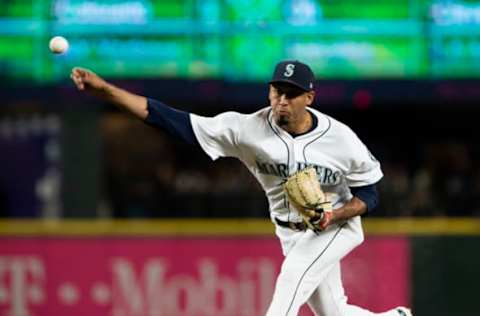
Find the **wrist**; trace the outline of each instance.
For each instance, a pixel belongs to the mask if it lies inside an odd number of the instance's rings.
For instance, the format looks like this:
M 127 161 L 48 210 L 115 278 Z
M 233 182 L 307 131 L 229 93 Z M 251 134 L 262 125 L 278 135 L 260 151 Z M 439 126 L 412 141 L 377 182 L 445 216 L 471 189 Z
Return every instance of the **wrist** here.
M 326 229 L 327 227 L 333 223 L 334 223 L 334 213 L 331 211 L 324 211 L 323 214 L 322 218 L 319 224 L 319 228 L 322 230 Z
M 330 221 L 331 222 L 335 222 L 339 219 L 338 218 L 337 214 L 333 211 L 331 211 L 330 213 L 329 211 Z

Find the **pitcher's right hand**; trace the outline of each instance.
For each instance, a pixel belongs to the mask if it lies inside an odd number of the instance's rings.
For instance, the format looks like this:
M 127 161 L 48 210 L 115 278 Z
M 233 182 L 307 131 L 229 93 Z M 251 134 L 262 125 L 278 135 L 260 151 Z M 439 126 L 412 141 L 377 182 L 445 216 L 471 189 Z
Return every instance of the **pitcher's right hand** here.
M 106 81 L 99 76 L 93 72 L 87 69 L 79 67 L 73 67 L 72 71 L 70 76 L 78 90 L 84 91 L 83 90 L 91 92 L 101 92 L 105 90 L 108 85 Z

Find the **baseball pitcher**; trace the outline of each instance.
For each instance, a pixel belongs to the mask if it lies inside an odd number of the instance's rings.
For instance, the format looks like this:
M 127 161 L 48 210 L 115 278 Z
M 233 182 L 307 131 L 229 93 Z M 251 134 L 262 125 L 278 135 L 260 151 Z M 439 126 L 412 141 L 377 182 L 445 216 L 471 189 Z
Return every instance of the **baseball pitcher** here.
M 348 304 L 341 280 L 340 261 L 364 240 L 361 215 L 371 212 L 377 205 L 378 197 L 375 185 L 383 176 L 379 163 L 353 131 L 347 126 L 327 115 L 312 108 L 315 95 L 314 88 L 314 76 L 309 66 L 296 60 L 288 60 L 277 63 L 269 87 L 269 106 L 250 114 L 226 112 L 213 117 L 205 117 L 176 110 L 158 101 L 131 93 L 107 82 L 87 69 L 73 68 L 71 77 L 78 89 L 89 92 L 128 111 L 143 121 L 201 149 L 214 160 L 220 157 L 235 157 L 242 161 L 262 186 L 268 199 L 271 219 L 276 228 L 276 234 L 280 241 L 285 258 L 276 282 L 274 294 L 266 316 L 296 316 L 301 306 L 306 303 L 317 316 L 412 316 L 411 311 L 405 307 L 397 307 L 379 314 Z

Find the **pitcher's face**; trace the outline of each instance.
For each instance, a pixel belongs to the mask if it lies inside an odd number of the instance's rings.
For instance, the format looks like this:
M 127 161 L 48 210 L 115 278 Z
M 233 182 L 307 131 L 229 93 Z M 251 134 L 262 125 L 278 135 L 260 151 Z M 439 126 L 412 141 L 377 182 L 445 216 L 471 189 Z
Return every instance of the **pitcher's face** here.
M 281 127 L 295 124 L 300 121 L 306 111 L 306 107 L 312 104 L 314 97 L 314 91 L 305 91 L 291 84 L 285 83 L 272 83 L 269 88 L 269 99 L 275 121 Z

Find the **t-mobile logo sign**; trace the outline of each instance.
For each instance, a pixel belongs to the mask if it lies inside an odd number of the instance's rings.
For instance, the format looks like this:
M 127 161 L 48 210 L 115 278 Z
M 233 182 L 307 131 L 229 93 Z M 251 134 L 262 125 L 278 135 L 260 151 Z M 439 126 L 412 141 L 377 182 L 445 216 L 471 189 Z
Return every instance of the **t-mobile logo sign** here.
M 44 265 L 40 258 L 33 256 L 0 256 L 0 305 L 7 306 L 6 316 L 33 316 L 29 310 L 29 306 L 42 304 L 46 298 L 45 280 L 46 281 Z
M 53 271 L 51 258 L 27 256 L 0 256 L 0 316 L 50 316 L 53 311 L 59 315 L 157 316 L 179 316 L 183 315 L 216 316 L 241 316 L 264 315 L 272 295 L 277 269 L 274 261 L 266 257 L 244 257 L 227 267 L 211 257 L 202 257 L 185 265 L 184 270 L 178 268 L 166 257 L 151 257 L 139 262 L 127 257 L 111 257 L 97 265 L 98 270 L 91 270 L 77 266 L 58 267 Z M 69 276 L 68 281 L 64 278 L 67 271 Z

